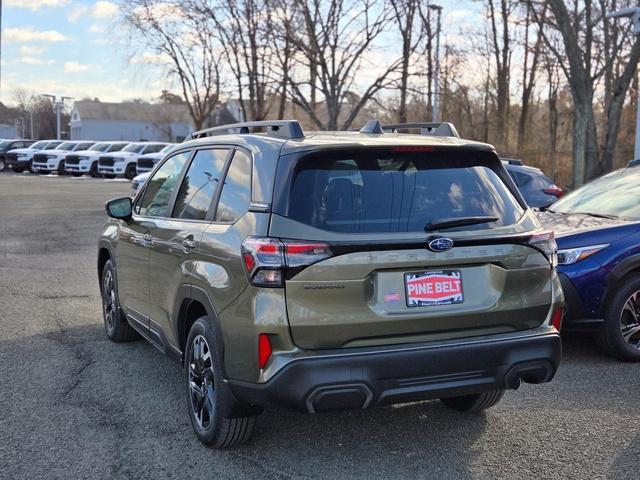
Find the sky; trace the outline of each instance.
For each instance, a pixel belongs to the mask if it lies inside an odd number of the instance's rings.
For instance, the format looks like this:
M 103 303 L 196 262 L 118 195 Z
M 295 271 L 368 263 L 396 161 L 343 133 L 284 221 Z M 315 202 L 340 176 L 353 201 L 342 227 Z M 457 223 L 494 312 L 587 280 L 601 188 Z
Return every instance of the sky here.
M 174 83 L 159 71 L 158 67 L 145 62 L 154 58 L 139 45 L 130 45 L 126 34 L 118 23 L 118 4 L 106 0 L 2 0 L 2 45 L 0 101 L 13 105 L 15 89 L 22 88 L 32 93 L 44 93 L 77 98 L 96 97 L 103 101 L 120 101 L 135 98 L 151 99 L 157 97 L 163 89 L 177 91 Z M 467 0 L 441 0 L 444 9 L 443 28 L 452 40 L 477 18 L 477 3 Z
M 68 96 L 76 98 L 97 97 L 104 101 L 119 101 L 124 99 L 157 97 L 163 88 L 172 88 L 171 82 L 154 71 L 152 75 L 139 61 L 141 57 L 136 54 L 137 46 L 127 45 L 127 38 L 117 24 L 118 8 L 116 3 L 103 0 L 2 0 L 2 74 L 0 88 L 0 101 L 12 104 L 15 88 L 23 88 L 32 92 Z

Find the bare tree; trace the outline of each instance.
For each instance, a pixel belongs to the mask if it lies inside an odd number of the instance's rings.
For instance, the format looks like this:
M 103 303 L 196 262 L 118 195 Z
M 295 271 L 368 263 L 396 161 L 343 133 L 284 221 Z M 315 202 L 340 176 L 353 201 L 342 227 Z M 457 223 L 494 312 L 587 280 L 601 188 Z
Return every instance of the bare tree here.
M 300 107 L 319 129 L 348 129 L 367 103 L 381 90 L 390 86 L 393 82 L 392 73 L 397 71 L 402 62 L 401 57 L 383 65 L 376 65 L 370 57 L 376 53 L 375 42 L 389 25 L 390 17 L 388 9 L 375 0 L 329 0 L 321 2 L 317 0 L 293 0 L 289 2 L 293 12 L 291 23 L 283 29 L 289 36 L 290 43 L 294 51 L 291 65 L 285 72 L 291 101 Z M 326 111 L 326 118 L 318 112 L 314 97 L 316 89 L 323 96 L 323 107 Z M 372 80 L 364 80 L 365 67 L 369 72 L 379 70 Z
M 221 84 L 220 69 L 223 53 L 209 24 L 202 22 L 202 16 L 193 11 L 186 9 L 181 1 L 170 2 L 166 0 L 128 0 L 121 3 L 124 21 L 133 29 L 134 34 L 150 48 L 165 58 L 171 74 L 178 80 L 196 129 L 202 128 L 220 99 Z
M 544 22 L 543 35 L 547 46 L 555 56 L 569 83 L 573 101 L 573 185 L 577 186 L 610 168 L 619 129 L 619 122 L 625 96 L 640 56 L 640 38 L 630 39 L 629 26 L 614 25 L 604 14 L 615 4 L 617 8 L 630 5 L 630 2 L 617 2 L 613 0 L 547 0 L 550 14 L 545 20 L 541 20 L 541 4 L 534 0 L 528 0 L 538 21 Z M 612 99 L 604 99 L 608 105 L 605 132 L 605 153 L 600 157 L 595 110 L 595 92 L 604 75 Z M 560 45 L 552 39 L 550 32 L 556 32 L 562 41 Z M 621 33 L 613 35 L 612 31 L 621 28 Z M 625 44 L 632 45 L 631 50 L 623 49 Z
M 529 108 L 532 94 L 535 87 L 538 68 L 538 63 L 541 51 L 542 41 L 542 35 L 540 31 L 542 27 L 543 23 L 532 24 L 532 14 L 530 8 L 525 5 L 525 20 L 524 31 L 523 54 L 522 83 L 521 108 L 518 122 L 517 141 L 517 146 L 518 152 L 522 152 L 524 147 L 526 128 L 528 120 Z M 530 38 L 531 31 L 537 24 L 537 31 L 532 46 Z M 546 5 L 541 14 L 543 19 L 546 14 Z
M 416 33 L 416 20 L 420 19 L 419 14 L 420 0 L 389 0 L 392 10 L 394 23 L 400 33 L 402 45 L 402 58 L 400 68 L 400 83 L 399 87 L 400 97 L 400 103 L 398 113 L 398 121 L 402 123 L 407 123 L 407 100 L 409 92 L 410 62 L 422 35 L 421 28 Z
M 229 69 L 234 78 L 241 107 L 246 120 L 264 120 L 269 112 L 275 88 L 275 82 L 270 72 L 273 63 L 272 34 L 270 27 L 273 23 L 271 19 L 272 12 L 266 0 L 191 0 L 187 2 L 192 11 L 202 13 L 204 22 L 210 19 L 215 27 L 212 31 L 218 38 L 223 48 Z
M 499 0 L 499 6 L 495 5 L 496 0 L 487 0 L 487 9 L 490 25 L 492 50 L 496 72 L 495 78 L 496 110 L 496 131 L 495 142 L 500 146 L 506 146 L 508 138 L 508 132 L 507 128 L 510 102 L 510 84 L 512 44 L 511 34 L 509 30 L 513 5 L 512 0 Z

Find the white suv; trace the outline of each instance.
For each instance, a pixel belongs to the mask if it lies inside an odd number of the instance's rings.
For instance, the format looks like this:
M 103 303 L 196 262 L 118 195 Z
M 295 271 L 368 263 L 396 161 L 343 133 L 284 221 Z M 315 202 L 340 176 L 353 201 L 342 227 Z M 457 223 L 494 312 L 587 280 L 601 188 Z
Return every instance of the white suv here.
M 101 142 L 94 145 L 89 149 L 82 151 L 76 151 L 71 154 L 68 154 L 65 160 L 65 171 L 75 176 L 80 176 L 87 173 L 94 177 L 98 177 L 98 161 L 100 156 L 105 154 L 119 151 L 126 147 L 131 142 L 121 141 L 114 142 Z
M 167 154 L 176 144 L 168 144 L 161 150 L 159 152 L 147 154 L 140 156 L 137 161 L 137 174 L 146 173 L 152 171 L 157 163 L 164 158 Z
M 108 178 L 112 178 L 116 176 L 123 176 L 129 179 L 133 179 L 137 173 L 137 162 L 138 158 L 144 155 L 159 152 L 168 145 L 167 143 L 149 142 L 137 142 L 129 145 L 116 155 L 103 155 L 99 157 L 98 172 L 104 175 Z
M 34 172 L 47 173 L 55 171 L 60 175 L 65 174 L 65 158 L 69 153 L 77 151 L 83 151 L 88 149 L 95 144 L 95 142 L 87 141 L 81 142 L 65 142 L 63 143 L 53 150 L 36 153 L 33 157 L 33 167 L 32 169 Z
M 30 147 L 11 150 L 6 153 L 6 166 L 14 170 L 15 172 L 32 171 L 32 162 L 35 154 L 44 151 L 53 150 L 63 143 L 62 141 L 52 140 L 41 140 L 31 145 Z

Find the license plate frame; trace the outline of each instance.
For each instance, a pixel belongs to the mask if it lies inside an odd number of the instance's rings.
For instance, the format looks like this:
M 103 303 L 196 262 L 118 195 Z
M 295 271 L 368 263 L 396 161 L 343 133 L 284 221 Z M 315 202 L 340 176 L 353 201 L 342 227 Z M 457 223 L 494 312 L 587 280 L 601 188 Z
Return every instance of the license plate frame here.
M 457 270 L 427 270 L 416 272 L 409 272 L 404 274 L 404 283 L 406 304 L 408 308 L 427 307 L 433 306 L 452 305 L 464 303 L 464 296 L 463 283 L 461 271 Z

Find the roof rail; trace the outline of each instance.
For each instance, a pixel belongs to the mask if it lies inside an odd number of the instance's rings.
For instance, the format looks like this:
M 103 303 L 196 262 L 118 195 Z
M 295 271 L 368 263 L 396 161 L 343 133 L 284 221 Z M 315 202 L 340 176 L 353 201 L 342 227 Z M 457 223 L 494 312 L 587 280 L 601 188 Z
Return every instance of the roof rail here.
M 266 135 L 286 139 L 304 139 L 304 134 L 300 123 L 296 120 L 274 120 L 272 121 L 256 121 L 231 124 L 205 129 L 191 133 L 187 138 L 188 140 L 232 133 L 247 134 L 251 134 L 251 129 L 258 128 L 262 128 L 266 129 Z M 233 133 L 232 130 L 239 130 Z
M 422 135 L 439 136 L 460 138 L 460 137 L 454 125 L 448 122 L 414 122 L 412 123 L 405 123 L 385 124 L 381 125 L 383 130 L 391 130 L 394 134 L 400 129 L 420 129 Z

